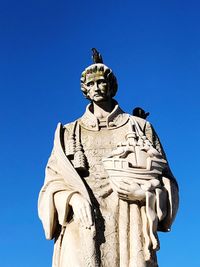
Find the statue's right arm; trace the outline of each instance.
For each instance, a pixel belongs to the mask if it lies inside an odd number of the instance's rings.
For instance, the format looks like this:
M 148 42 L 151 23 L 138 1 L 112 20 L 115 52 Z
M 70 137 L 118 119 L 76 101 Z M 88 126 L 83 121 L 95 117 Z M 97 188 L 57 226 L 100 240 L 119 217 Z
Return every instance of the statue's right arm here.
M 74 215 L 73 217 L 76 223 L 80 224 L 82 227 L 90 229 L 93 224 L 93 222 L 91 206 L 87 199 L 85 199 L 80 193 L 76 193 L 74 194 L 73 194 L 69 202 L 69 203 L 72 207 Z
M 70 200 L 75 191 L 69 189 L 67 185 L 64 181 L 59 169 L 56 158 L 53 151 L 48 161 L 45 173 L 45 179 L 44 184 L 40 192 L 38 202 L 38 210 L 39 216 L 42 222 L 45 233 L 46 239 L 54 239 L 55 235 L 58 225 L 65 225 L 67 222 L 67 217 L 71 207 L 69 203 Z

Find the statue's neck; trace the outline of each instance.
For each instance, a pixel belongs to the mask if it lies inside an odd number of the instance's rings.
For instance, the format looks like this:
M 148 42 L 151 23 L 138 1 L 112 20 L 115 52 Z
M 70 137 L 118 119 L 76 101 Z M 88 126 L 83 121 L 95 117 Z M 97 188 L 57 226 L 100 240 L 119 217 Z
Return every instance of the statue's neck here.
M 93 102 L 92 105 L 92 112 L 96 118 L 101 119 L 106 118 L 112 111 L 115 105 L 113 100 L 111 98 L 111 100 L 104 102 L 96 103 L 98 102 Z

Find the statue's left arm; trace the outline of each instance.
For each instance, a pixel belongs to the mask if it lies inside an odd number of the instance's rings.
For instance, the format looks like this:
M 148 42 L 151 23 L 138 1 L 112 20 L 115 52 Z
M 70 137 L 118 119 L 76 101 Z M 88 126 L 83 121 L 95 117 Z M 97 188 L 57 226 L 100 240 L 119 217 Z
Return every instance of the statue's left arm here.
M 157 204 L 157 209 L 161 214 L 160 218 L 161 218 L 158 225 L 158 230 L 163 231 L 170 231 L 171 226 L 175 218 L 178 209 L 179 199 L 179 192 L 178 185 L 174 176 L 173 175 L 169 166 L 167 163 L 167 167 L 163 170 L 161 181 L 162 179 L 162 189 L 160 194 L 157 194 L 156 198 Z M 155 131 L 151 124 L 147 121 L 144 126 L 143 130 L 146 136 L 151 142 L 158 152 L 160 152 L 166 160 L 166 156 L 158 136 Z

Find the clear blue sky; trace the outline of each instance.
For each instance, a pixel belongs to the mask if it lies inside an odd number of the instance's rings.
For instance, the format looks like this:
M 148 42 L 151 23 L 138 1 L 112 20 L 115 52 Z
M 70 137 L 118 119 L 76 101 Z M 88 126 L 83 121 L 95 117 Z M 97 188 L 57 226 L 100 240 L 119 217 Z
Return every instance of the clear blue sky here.
M 105 63 L 112 68 L 118 79 L 119 89 L 117 99 L 125 111 L 130 112 L 136 106 L 141 106 L 151 113 L 149 119 L 157 130 L 167 154 L 172 169 L 179 183 L 181 200 L 179 212 L 170 234 L 160 234 L 161 249 L 158 255 L 160 267 L 200 267 L 199 252 L 200 228 L 199 199 L 198 195 L 200 186 L 199 169 L 200 89 L 200 2 L 193 0 L 139 0 L 82 1 L 28 0 L 2 0 L 0 4 L 0 79 L 1 97 L 0 103 L 1 129 L 0 133 L 1 191 L 1 220 L 0 263 L 2 267 L 51 267 L 51 261 L 53 242 L 45 240 L 43 230 L 37 215 L 37 198 L 44 179 L 44 169 L 52 147 L 54 131 L 58 121 L 66 123 L 78 118 L 84 111 L 87 102 L 81 95 L 79 82 L 80 72 L 91 63 L 90 48 L 97 47 L 103 55 Z

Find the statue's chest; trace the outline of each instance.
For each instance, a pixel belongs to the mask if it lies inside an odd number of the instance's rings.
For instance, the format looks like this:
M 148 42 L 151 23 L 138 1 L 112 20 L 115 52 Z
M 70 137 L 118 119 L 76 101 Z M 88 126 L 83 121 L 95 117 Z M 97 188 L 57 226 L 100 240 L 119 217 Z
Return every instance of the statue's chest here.
M 82 127 L 78 128 L 78 127 L 74 130 L 74 124 L 68 125 L 65 129 L 65 137 L 64 139 L 65 143 L 65 147 L 67 147 L 67 142 L 75 141 L 76 144 L 81 143 L 81 149 L 85 156 L 87 164 L 87 172 L 83 174 L 84 178 L 87 182 L 96 197 L 106 197 L 109 193 L 111 189 L 109 182 L 108 175 L 106 171 L 103 166 L 102 158 L 108 156 L 111 152 L 116 147 L 119 142 L 124 142 L 127 134 L 129 130 L 129 126 L 127 122 L 125 125 L 115 129 L 102 129 L 99 131 L 93 131 L 86 129 Z M 75 132 L 75 140 L 71 139 L 74 131 Z M 74 162 L 72 158 L 72 165 Z
M 108 156 L 113 149 L 117 147 L 116 146 L 119 142 L 123 142 L 125 141 L 125 137 L 128 131 L 128 128 L 125 124 L 125 126 L 115 129 L 110 130 L 106 129 L 102 129 L 98 132 L 92 131 L 86 130 L 88 129 L 81 128 L 81 142 L 83 147 L 84 153 L 87 159 L 89 169 L 89 173 L 94 175 L 97 177 L 101 176 L 102 177 L 106 177 L 107 175 L 103 167 L 102 160 L 103 157 Z

